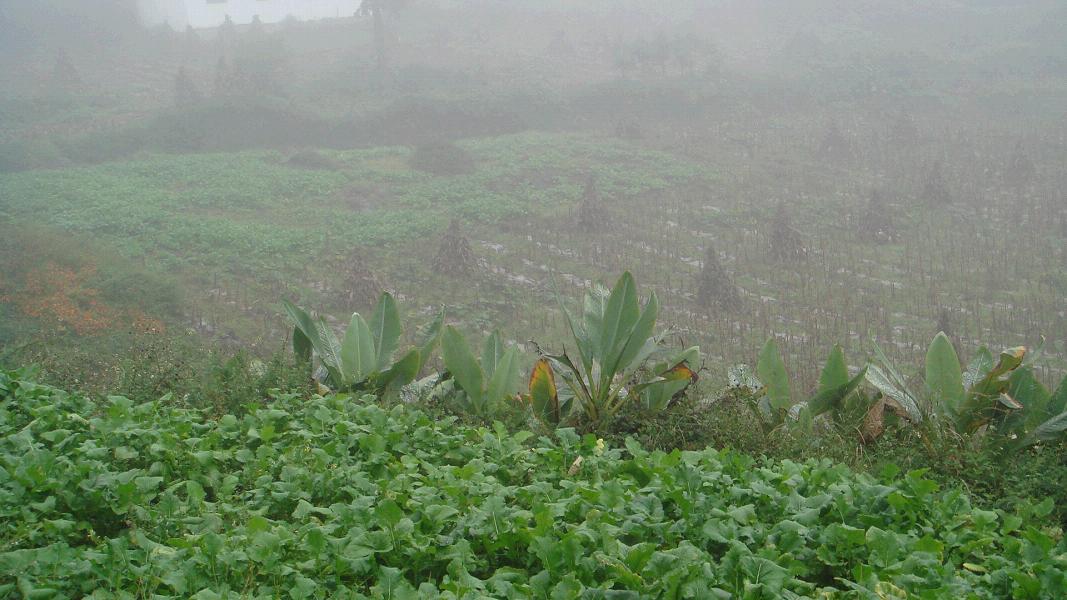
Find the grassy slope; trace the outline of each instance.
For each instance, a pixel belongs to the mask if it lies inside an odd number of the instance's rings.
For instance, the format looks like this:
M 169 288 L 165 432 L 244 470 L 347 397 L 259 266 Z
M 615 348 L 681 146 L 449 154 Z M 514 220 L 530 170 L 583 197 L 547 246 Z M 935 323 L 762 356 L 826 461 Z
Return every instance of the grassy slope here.
M 1064 257 L 1062 233 L 1036 212 L 1020 215 L 1007 193 L 984 209 L 926 207 L 907 186 L 890 194 L 887 211 L 901 238 L 893 245 L 867 243 L 850 222 L 864 213 L 872 175 L 848 162 L 826 166 L 801 148 L 783 147 L 755 161 L 723 144 L 707 144 L 688 161 L 615 139 L 584 135 L 532 133 L 461 142 L 477 161 L 474 173 L 442 178 L 408 168 L 406 147 L 324 153 L 337 168 L 308 169 L 286 164 L 287 155 L 271 152 L 149 157 L 92 167 L 0 175 L 2 206 L 15 220 L 84 235 L 153 271 L 176 277 L 185 293 L 184 323 L 211 324 L 203 330 L 247 340 L 282 336 L 275 302 L 285 295 L 337 316 L 370 307 L 351 304 L 337 284 L 357 257 L 418 314 L 444 302 L 472 329 L 504 328 L 515 340 L 555 341 L 564 330 L 551 298 L 556 287 L 567 296 L 606 274 L 629 269 L 662 296 L 666 322 L 710 352 L 713 366 L 749 360 L 766 336 L 778 333 L 797 364 L 816 364 L 834 342 L 861 348 L 870 333 L 907 360 L 914 360 L 936 329 L 943 306 L 963 346 L 1031 344 L 1048 334 L 1053 368 L 1060 368 L 1065 318 L 1057 302 L 1067 284 L 1056 277 Z M 735 315 L 701 309 L 693 302 L 703 244 L 714 242 L 746 300 Z M 769 256 L 770 215 L 778 197 L 792 197 L 782 181 L 800 181 L 806 201 L 788 206 L 795 227 L 808 237 L 812 257 L 798 265 L 783 265 Z M 461 279 L 433 273 L 437 235 L 452 218 L 461 219 L 485 268 Z M 605 208 L 605 230 L 589 234 L 575 228 L 574 209 L 587 173 L 595 173 Z

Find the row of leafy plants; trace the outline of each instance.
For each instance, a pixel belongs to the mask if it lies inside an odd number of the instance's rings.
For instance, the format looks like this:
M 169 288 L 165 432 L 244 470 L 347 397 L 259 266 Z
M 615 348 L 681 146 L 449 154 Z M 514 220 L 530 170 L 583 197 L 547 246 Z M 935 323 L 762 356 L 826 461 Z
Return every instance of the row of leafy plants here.
M 566 351 L 556 354 L 540 351 L 524 393 L 520 380 L 521 358 L 518 346 L 506 346 L 499 331 L 489 335 L 478 357 L 464 336 L 454 326 L 446 325 L 443 311 L 417 335 L 416 347 L 397 353 L 403 330 L 396 302 L 389 293 L 383 294 L 369 321 L 355 312 L 340 339 L 322 316 L 315 317 L 288 301 L 283 304 L 293 327 L 292 342 L 295 355 L 313 366 L 314 379 L 334 390 L 365 392 L 396 400 L 406 390 L 422 390 L 434 396 L 449 396 L 464 410 L 477 417 L 488 418 L 505 403 L 522 402 L 530 407 L 532 416 L 553 428 L 583 423 L 593 429 L 607 424 L 626 402 L 636 402 L 652 411 L 664 408 L 698 378 L 695 369 L 701 359 L 698 347 L 678 351 L 663 344 L 665 334 L 654 332 L 660 307 L 654 292 L 642 306 L 633 277 L 626 272 L 610 291 L 597 286 L 586 296 L 579 316 L 564 307 L 578 354 L 574 359 Z M 436 346 L 440 345 L 445 371 L 415 382 Z
M 375 396 L 344 393 L 307 396 L 280 393 L 239 417 L 177 407 L 170 397 L 137 404 L 119 395 L 101 401 L 34 382 L 25 372 L 0 372 L 0 598 L 378 598 L 901 598 L 1056 598 L 1067 586 L 1067 541 L 1047 520 L 1052 503 L 1020 503 L 1007 510 L 982 510 L 957 490 L 942 491 L 920 471 L 860 475 L 830 461 L 757 460 L 731 451 L 649 452 L 632 442 L 619 449 L 565 427 L 546 437 L 502 427 L 467 427 L 406 405 L 383 406 Z
M 930 344 L 925 359 L 925 376 L 919 385 L 912 384 L 875 343 L 875 360 L 851 376 L 841 347 L 833 348 L 820 375 L 818 389 L 811 398 L 797 401 L 790 392 L 789 377 L 774 339 L 768 341 L 759 356 L 755 376 L 741 366 L 732 369 L 729 385 L 747 390 L 755 415 L 766 430 L 790 426 L 806 434 L 812 433 L 820 418 L 857 433 L 863 443 L 873 442 L 885 431 L 888 420 L 919 427 L 929 435 L 951 434 L 971 439 L 975 445 L 985 442 L 1017 450 L 1037 444 L 1062 440 L 1067 430 L 1067 377 L 1052 392 L 1036 377 L 1033 362 L 1040 351 L 1029 354 L 1024 346 L 1003 350 L 997 358 L 983 346 L 964 368 L 949 338 L 940 332 Z
M 340 340 L 323 317 L 316 318 L 287 301 L 285 307 L 293 326 L 293 348 L 299 359 L 315 365 L 314 378 L 334 390 L 369 393 L 386 398 L 399 398 L 405 390 L 450 401 L 463 413 L 490 420 L 506 405 L 518 403 L 528 409 L 531 416 L 549 428 L 576 426 L 602 432 L 623 408 L 636 406 L 651 413 L 663 411 L 696 381 L 702 364 L 699 347 L 675 348 L 665 343 L 667 333 L 655 331 L 660 305 L 654 292 L 642 304 L 633 277 L 626 272 L 611 290 L 595 286 L 576 313 L 560 302 L 571 332 L 571 351 L 552 353 L 537 347 L 538 356 L 525 386 L 519 380 L 523 362 L 519 347 L 506 345 L 498 331 L 489 336 L 478 358 L 460 331 L 444 324 L 444 311 L 418 335 L 415 347 L 398 354 L 396 350 L 403 331 L 396 301 L 384 293 L 369 322 L 355 313 Z M 830 427 L 856 432 L 861 442 L 870 444 L 892 425 L 913 425 L 929 436 L 952 434 L 1016 449 L 1062 439 L 1067 431 L 1067 378 L 1052 392 L 1035 377 L 1033 358 L 1023 346 L 1006 350 L 997 358 L 982 347 L 964 368 L 946 334 L 940 333 L 927 351 L 924 382 L 917 390 L 875 343 L 875 362 L 852 372 L 839 345 L 833 348 L 819 378 L 818 390 L 808 399 L 795 399 L 782 356 L 773 337 L 761 350 L 754 374 L 744 364 L 731 369 L 729 387 L 743 390 L 756 419 L 767 434 L 786 427 L 810 435 L 815 429 Z M 445 371 L 416 381 L 436 345 L 440 344 Z

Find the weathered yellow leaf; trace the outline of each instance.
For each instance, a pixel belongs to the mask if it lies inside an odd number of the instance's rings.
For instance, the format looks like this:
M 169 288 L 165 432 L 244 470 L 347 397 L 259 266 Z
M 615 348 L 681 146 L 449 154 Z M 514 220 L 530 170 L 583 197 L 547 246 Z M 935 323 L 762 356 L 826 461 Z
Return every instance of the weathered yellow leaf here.
M 558 394 L 553 372 L 548 359 L 542 358 L 535 365 L 530 377 L 529 388 L 529 398 L 536 415 L 543 420 L 556 424 L 560 421 Z

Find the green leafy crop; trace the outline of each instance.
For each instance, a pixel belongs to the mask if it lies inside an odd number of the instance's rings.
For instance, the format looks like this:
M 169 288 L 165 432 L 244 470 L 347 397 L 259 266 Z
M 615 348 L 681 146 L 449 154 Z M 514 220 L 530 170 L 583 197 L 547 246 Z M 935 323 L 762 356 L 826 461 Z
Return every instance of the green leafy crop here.
M 634 443 L 617 450 L 563 428 L 551 439 L 493 429 L 462 427 L 401 405 L 390 409 L 340 393 L 306 400 L 282 394 L 243 417 L 208 418 L 196 411 L 174 408 L 168 398 L 137 405 L 119 396 L 101 403 L 27 380 L 25 373 L 0 373 L 0 597 L 99 598 L 790 598 L 802 597 L 1055 598 L 1067 587 L 1067 547 L 1060 532 L 1045 525 L 1051 503 L 1013 506 L 1013 512 L 977 510 L 959 491 L 942 492 L 920 472 L 859 475 L 825 461 L 759 461 L 728 451 L 649 453 Z

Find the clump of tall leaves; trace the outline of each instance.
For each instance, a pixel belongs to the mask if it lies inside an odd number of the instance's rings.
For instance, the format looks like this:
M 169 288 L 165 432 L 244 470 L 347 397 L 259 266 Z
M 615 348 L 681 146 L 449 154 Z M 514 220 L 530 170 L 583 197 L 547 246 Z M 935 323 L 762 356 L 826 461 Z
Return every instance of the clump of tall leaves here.
M 369 322 L 357 312 L 353 314 L 342 338 L 338 338 L 322 316 L 315 317 L 288 301 L 284 301 L 284 307 L 293 326 L 292 341 L 294 352 L 298 358 L 314 366 L 313 372 L 316 380 L 338 391 L 362 391 L 388 395 L 414 380 L 422 369 L 438 342 L 444 317 L 443 312 L 421 333 L 419 345 L 395 357 L 403 331 L 398 306 L 390 293 L 384 293 L 377 304 Z
M 495 332 L 486 339 L 479 361 L 461 333 L 452 326 L 447 326 L 442 337 L 442 351 L 447 380 L 443 385 L 453 384 L 453 396 L 466 413 L 479 417 L 491 417 L 502 403 L 514 399 L 521 387 L 519 375 L 520 367 L 520 357 L 518 349 L 514 346 L 506 347 L 499 332 Z
M 850 375 L 843 351 L 840 346 L 834 346 L 820 375 L 818 389 L 813 396 L 805 400 L 794 400 L 788 373 L 776 341 L 772 337 L 765 344 L 759 355 L 755 376 L 736 370 L 732 378 L 739 385 L 750 388 L 750 400 L 758 418 L 767 431 L 789 424 L 797 424 L 805 431 L 809 433 L 814 419 L 829 413 L 836 422 L 844 422 L 848 416 L 866 415 L 873 405 L 870 399 L 860 393 L 860 387 L 867 373 L 867 366 L 854 375 Z
M 1026 363 L 1027 348 L 1018 347 L 1005 350 L 995 359 L 987 348 L 980 348 L 965 370 L 961 365 L 957 353 L 943 332 L 932 341 L 927 353 L 925 371 L 925 389 L 933 414 L 952 426 L 955 431 L 962 434 L 992 433 L 1003 436 L 1016 446 L 1027 446 L 1064 437 L 1067 432 L 1067 377 L 1052 394 L 1035 376 L 1032 366 Z
M 641 305 L 633 276 L 627 272 L 622 275 L 610 292 L 602 287 L 595 288 L 585 296 L 581 314 L 576 316 L 561 302 L 577 352 L 576 359 L 565 350 L 559 354 L 544 354 L 535 366 L 529 383 L 529 400 L 536 418 L 553 427 L 583 419 L 594 428 L 609 421 L 626 402 L 641 402 L 648 409 L 662 409 L 675 396 L 683 392 L 696 378 L 694 368 L 699 360 L 699 350 L 695 347 L 682 352 L 665 348 L 654 331 L 659 311 L 659 302 L 654 292 Z M 556 385 L 557 373 L 563 385 Z
M 874 345 L 875 361 L 851 376 L 841 348 L 837 345 L 831 352 L 820 376 L 818 391 L 807 401 L 796 401 L 792 396 L 789 377 L 779 349 L 772 337 L 760 353 L 755 376 L 742 366 L 731 370 L 731 387 L 744 388 L 757 416 L 767 431 L 788 425 L 810 432 L 813 419 L 829 413 L 836 424 L 859 431 L 862 442 L 871 442 L 883 433 L 887 416 L 914 425 L 933 419 L 961 435 L 992 434 L 1018 448 L 1067 437 L 1067 377 L 1052 393 L 1037 379 L 1031 365 L 1026 364 L 1026 347 L 1005 349 L 996 360 L 988 349 L 981 348 L 965 370 L 947 336 L 941 332 L 932 341 L 926 353 L 924 386 L 921 392 L 914 391 L 901 371 L 895 367 L 878 345 Z M 865 380 L 876 390 L 872 396 L 860 386 Z
M 953 345 L 944 333 L 939 333 L 932 341 L 926 352 L 922 391 L 913 390 L 907 379 L 888 359 L 878 345 L 874 346 L 877 363 L 869 365 L 866 380 L 881 393 L 884 400 L 903 410 L 908 420 L 914 423 L 932 419 L 960 435 L 980 435 L 991 434 L 1015 447 L 1022 447 L 1063 438 L 1067 433 L 1067 379 L 1051 394 L 1036 377 L 1032 365 L 1027 363 L 1027 349 L 1022 346 L 1003 350 L 997 358 L 985 347 L 980 348 L 965 369 Z

